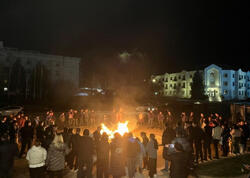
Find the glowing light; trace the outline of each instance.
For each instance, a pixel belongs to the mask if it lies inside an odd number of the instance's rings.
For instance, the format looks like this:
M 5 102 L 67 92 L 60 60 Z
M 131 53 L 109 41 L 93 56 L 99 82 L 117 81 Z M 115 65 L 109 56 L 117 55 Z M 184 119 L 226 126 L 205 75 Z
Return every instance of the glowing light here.
M 117 133 L 119 133 L 122 137 L 125 133 L 129 133 L 129 130 L 127 124 L 128 126 L 128 121 L 124 122 L 126 123 L 121 123 L 119 122 L 117 126 L 117 129 L 113 131 L 111 130 L 106 126 L 104 126 L 106 125 L 102 123 L 101 126 L 102 128 L 100 132 L 102 135 L 105 131 L 109 137 L 109 139 L 110 139 L 114 138 L 114 134 Z

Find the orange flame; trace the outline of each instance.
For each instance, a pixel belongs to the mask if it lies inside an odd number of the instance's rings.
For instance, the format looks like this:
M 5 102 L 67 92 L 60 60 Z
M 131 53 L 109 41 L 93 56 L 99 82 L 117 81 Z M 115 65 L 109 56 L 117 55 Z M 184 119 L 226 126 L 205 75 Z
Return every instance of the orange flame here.
M 127 120 L 125 123 L 120 123 L 120 122 L 118 123 L 117 128 L 115 131 L 110 130 L 109 128 L 105 126 L 106 125 L 102 123 L 101 126 L 102 126 L 101 133 L 102 135 L 105 131 L 109 137 L 109 139 L 110 139 L 114 138 L 114 134 L 117 133 L 119 133 L 122 137 L 125 133 L 129 133 L 129 130 L 127 126 L 128 122 Z

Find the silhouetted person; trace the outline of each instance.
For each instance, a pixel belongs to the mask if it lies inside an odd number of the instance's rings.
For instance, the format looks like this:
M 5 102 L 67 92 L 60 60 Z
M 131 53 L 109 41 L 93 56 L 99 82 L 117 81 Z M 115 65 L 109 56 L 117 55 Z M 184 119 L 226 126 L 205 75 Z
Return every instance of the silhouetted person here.
M 194 126 L 193 130 L 194 128 L 193 132 L 194 136 L 193 134 L 195 149 L 195 153 L 196 163 L 199 163 L 199 156 L 201 160 L 201 162 L 203 162 L 203 158 L 202 145 L 202 140 L 203 140 L 205 136 L 203 135 L 205 135 L 203 131 L 197 124 L 198 123 L 193 123 L 193 128 Z
M 18 147 L 16 143 L 10 143 L 10 141 L 9 137 L 7 133 L 0 135 L 0 178 L 8 178 L 12 177 L 13 169 L 14 160 L 15 156 L 18 156 Z
M 171 144 L 176 135 L 176 134 L 173 128 L 168 125 L 170 124 L 166 123 L 165 125 L 165 129 L 162 136 L 162 144 L 164 147 L 163 148 L 163 157 L 165 160 L 165 168 L 161 171 L 168 171 L 169 163 L 168 165 L 168 161 L 167 159 L 164 155 L 169 154 L 167 153 L 168 151 L 168 147 L 167 147 L 164 145 L 168 145 Z
M 211 151 L 212 135 L 212 128 L 209 124 L 209 122 L 206 122 L 206 124 L 204 128 L 205 135 L 204 140 L 203 148 L 204 152 L 204 160 L 207 160 L 207 154 L 209 158 L 211 160 L 212 160 Z
M 97 155 L 97 178 L 108 178 L 109 176 L 109 171 L 108 173 L 109 165 L 109 152 L 110 146 L 108 140 L 109 139 L 108 135 L 104 132 L 100 140 L 97 145 L 96 149 Z
M 26 125 L 22 128 L 21 128 L 20 132 L 21 140 L 21 149 L 20 153 L 19 158 L 21 158 L 25 151 L 27 146 L 28 146 L 28 150 L 31 146 L 31 145 L 33 138 L 34 131 L 32 127 L 31 128 L 31 123 L 30 121 L 26 121 L 25 124 Z
M 184 150 L 181 143 L 176 142 L 174 145 L 175 152 L 169 155 L 168 156 L 168 160 L 172 161 L 171 162 L 170 169 L 170 178 L 187 178 L 188 176 L 188 155 Z
M 81 137 L 79 144 L 79 154 L 78 152 L 79 158 L 79 162 L 78 167 L 77 178 L 87 177 L 88 178 L 92 178 L 92 171 L 93 161 L 94 147 L 93 140 L 89 135 L 89 130 L 87 129 L 85 129 L 83 133 L 83 137 Z

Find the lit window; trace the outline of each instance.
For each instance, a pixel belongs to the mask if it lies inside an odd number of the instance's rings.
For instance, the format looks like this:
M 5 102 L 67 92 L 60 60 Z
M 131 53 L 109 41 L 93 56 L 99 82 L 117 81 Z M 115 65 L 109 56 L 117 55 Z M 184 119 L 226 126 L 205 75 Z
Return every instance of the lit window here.
M 224 90 L 224 95 L 227 95 L 228 93 L 228 91 L 226 90 Z

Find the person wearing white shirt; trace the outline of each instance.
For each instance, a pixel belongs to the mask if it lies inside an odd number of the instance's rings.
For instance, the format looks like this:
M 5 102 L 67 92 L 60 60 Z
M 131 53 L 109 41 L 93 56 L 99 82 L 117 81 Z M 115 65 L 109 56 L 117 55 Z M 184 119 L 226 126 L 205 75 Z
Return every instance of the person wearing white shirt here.
M 213 143 L 214 143 L 215 153 L 215 158 L 218 159 L 219 159 L 218 149 L 218 145 L 221 139 L 222 129 L 217 122 L 213 123 L 215 124 L 215 126 L 212 131 Z
M 41 146 L 41 142 L 37 139 L 36 141 L 35 139 L 35 144 L 28 150 L 26 158 L 28 160 L 29 166 L 30 177 L 33 178 L 44 178 L 45 174 L 45 162 L 47 155 L 47 151 L 42 147 Z

